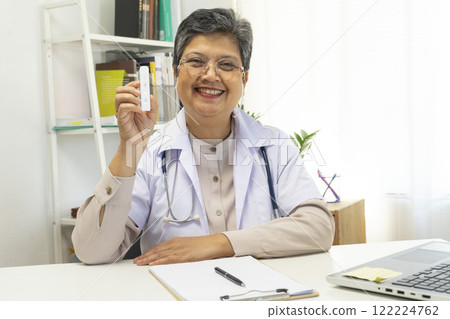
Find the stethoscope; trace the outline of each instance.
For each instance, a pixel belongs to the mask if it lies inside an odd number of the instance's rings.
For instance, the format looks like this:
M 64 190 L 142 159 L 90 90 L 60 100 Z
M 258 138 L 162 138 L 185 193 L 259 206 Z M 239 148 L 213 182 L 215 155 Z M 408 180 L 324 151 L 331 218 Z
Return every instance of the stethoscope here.
M 163 222 L 182 223 L 188 223 L 194 221 L 200 220 L 199 215 L 192 216 L 194 208 L 194 193 L 192 190 L 192 200 L 191 209 L 189 215 L 184 219 L 178 219 L 173 213 L 171 207 L 173 203 L 171 201 L 168 190 L 167 173 L 167 169 L 169 165 L 175 161 L 175 159 L 167 164 L 166 159 L 167 150 L 162 153 L 161 162 L 162 160 L 162 170 L 165 189 L 167 202 L 168 206 L 168 216 L 163 218 Z M 260 151 L 265 164 L 266 171 L 267 175 L 267 179 L 269 190 L 273 211 L 273 220 L 281 217 L 275 197 L 275 195 L 269 162 L 266 151 L 265 147 L 261 145 Z
M 189 215 L 184 219 L 177 219 L 175 215 L 173 213 L 171 208 L 172 204 L 169 195 L 167 177 L 167 167 L 172 163 L 176 161 L 174 160 L 168 163 L 170 164 L 166 164 L 166 158 L 167 150 L 162 153 L 161 162 L 162 160 L 162 170 L 165 190 L 167 202 L 168 204 L 168 217 L 163 217 L 163 222 L 182 223 L 187 223 L 198 220 L 200 219 L 199 215 L 192 216 L 194 208 L 194 191 L 192 191 L 192 200 L 191 209 Z

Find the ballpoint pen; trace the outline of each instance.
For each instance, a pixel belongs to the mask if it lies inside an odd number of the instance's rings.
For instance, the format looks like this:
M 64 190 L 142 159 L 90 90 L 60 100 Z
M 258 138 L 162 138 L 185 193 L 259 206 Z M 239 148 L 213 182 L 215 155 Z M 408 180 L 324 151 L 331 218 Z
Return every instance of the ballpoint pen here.
M 222 269 L 218 267 L 216 267 L 214 268 L 216 273 L 232 282 L 237 285 L 244 287 L 245 287 L 245 284 L 239 279 L 232 275 L 228 273 Z

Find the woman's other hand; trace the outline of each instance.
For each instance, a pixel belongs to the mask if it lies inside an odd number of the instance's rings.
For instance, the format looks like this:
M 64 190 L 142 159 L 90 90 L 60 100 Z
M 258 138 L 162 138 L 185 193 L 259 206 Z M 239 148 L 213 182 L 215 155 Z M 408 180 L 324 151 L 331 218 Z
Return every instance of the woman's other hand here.
M 228 239 L 224 234 L 215 234 L 215 235 L 192 237 L 176 237 L 156 245 L 140 256 L 134 259 L 134 263 L 138 265 L 155 265 L 197 261 L 217 258 L 234 256 L 234 251 L 231 244 Z

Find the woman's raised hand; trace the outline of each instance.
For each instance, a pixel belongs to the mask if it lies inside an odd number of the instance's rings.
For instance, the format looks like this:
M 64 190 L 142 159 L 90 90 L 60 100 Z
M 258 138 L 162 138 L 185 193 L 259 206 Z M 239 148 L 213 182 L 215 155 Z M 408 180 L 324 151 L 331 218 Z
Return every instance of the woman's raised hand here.
M 126 142 L 132 140 L 136 140 L 140 137 L 142 139 L 148 139 L 153 129 L 157 119 L 157 114 L 158 106 L 152 95 L 151 98 L 151 111 L 142 111 L 140 104 L 140 99 L 139 97 L 141 93 L 139 89 L 140 83 L 139 81 L 133 81 L 124 86 L 118 87 L 116 91 L 115 101 L 116 115 L 119 127 L 121 142 Z
M 139 89 L 140 85 L 140 81 L 133 81 L 124 86 L 118 87 L 116 90 L 115 102 L 116 116 L 119 128 L 120 138 L 120 142 L 119 147 L 109 166 L 111 173 L 115 176 L 130 176 L 134 175 L 137 164 L 152 132 L 157 119 L 158 106 L 152 95 L 151 98 L 151 111 L 142 111 L 140 104 L 141 102 L 139 97 L 141 93 Z

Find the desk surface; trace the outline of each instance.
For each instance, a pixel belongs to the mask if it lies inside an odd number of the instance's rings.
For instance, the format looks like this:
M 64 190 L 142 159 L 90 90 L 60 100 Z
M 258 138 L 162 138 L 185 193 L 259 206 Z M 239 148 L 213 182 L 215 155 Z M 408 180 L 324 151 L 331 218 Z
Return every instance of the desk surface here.
M 82 264 L 58 264 L 0 268 L 0 300 L 175 300 L 173 296 L 152 276 L 148 272 L 148 267 L 134 265 L 130 259 L 113 264 L 90 266 Z M 428 240 L 415 240 L 378 243 L 333 246 L 328 253 L 321 253 L 303 256 L 260 260 L 265 264 L 318 291 L 320 296 L 303 300 L 323 300 L 364 300 L 368 301 L 389 300 L 402 300 L 402 299 L 335 286 L 326 282 L 325 276 L 376 258 L 400 251 L 424 243 Z

